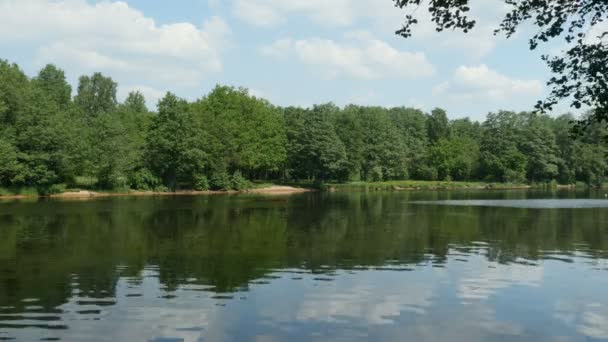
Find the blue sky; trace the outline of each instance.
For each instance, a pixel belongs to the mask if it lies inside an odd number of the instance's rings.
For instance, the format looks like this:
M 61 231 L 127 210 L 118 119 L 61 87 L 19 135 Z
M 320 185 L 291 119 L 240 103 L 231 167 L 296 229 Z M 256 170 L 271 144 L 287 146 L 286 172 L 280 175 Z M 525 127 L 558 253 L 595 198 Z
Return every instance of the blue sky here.
M 276 104 L 305 106 L 332 101 L 339 105 L 352 104 L 419 107 L 426 110 L 442 106 L 452 118 L 467 116 L 481 121 L 487 112 L 503 109 L 527 110 L 546 93 L 544 83 L 549 75 L 537 52 L 529 53 L 526 43 L 530 30 L 525 29 L 509 41 L 491 34 L 506 9 L 502 0 L 473 0 L 478 25 L 475 31 L 467 35 L 456 32 L 436 34 L 423 11 L 414 38 L 406 40 L 394 35 L 405 13 L 393 7 L 392 0 L 158 0 L 98 1 L 88 0 L 0 0 L 0 57 L 20 64 L 30 76 L 47 63 L 54 63 L 65 70 L 70 82 L 75 86 L 80 75 L 100 71 L 119 82 L 119 97 L 123 98 L 132 89 L 143 91 L 152 107 L 167 89 L 190 100 L 203 96 L 218 83 L 246 87 L 253 93 Z M 548 45 L 545 52 L 556 48 Z

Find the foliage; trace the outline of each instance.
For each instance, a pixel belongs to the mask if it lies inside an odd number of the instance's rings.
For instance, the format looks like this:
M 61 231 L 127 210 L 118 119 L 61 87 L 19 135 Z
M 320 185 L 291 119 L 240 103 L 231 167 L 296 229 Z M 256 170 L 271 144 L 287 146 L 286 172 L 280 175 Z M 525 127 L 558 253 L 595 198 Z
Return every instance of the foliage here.
M 347 177 L 348 171 L 348 164 L 345 146 L 336 132 L 333 119 L 339 110 L 334 104 L 315 105 L 310 111 L 304 111 L 300 109 L 288 108 L 285 112 L 287 125 L 291 127 L 287 133 L 289 145 L 288 149 L 291 157 L 289 161 L 290 176 L 295 179 L 305 179 L 317 182 L 322 182 L 333 179 L 343 179 Z
M 283 119 L 281 111 L 264 100 L 251 96 L 246 89 L 221 86 L 217 86 L 204 98 L 198 101 L 192 106 L 194 114 L 201 123 L 202 132 L 201 136 L 206 140 L 206 149 L 211 165 L 219 165 L 229 171 L 241 170 L 246 174 L 252 177 L 258 176 L 279 171 L 286 158 L 286 138 Z
M 162 183 L 160 179 L 153 174 L 149 169 L 143 168 L 131 173 L 129 177 L 129 184 L 132 189 L 141 190 L 156 190 L 160 187 Z
M 116 102 L 116 82 L 101 74 L 82 77 L 75 99 L 68 97 L 70 88 L 63 71 L 52 65 L 44 67 L 37 76 L 30 80 L 17 65 L 0 60 L 0 187 L 15 193 L 25 192 L 47 194 L 63 191 L 67 186 L 111 190 L 244 190 L 253 187 L 253 183 L 288 182 L 318 186 L 353 181 L 395 183 L 414 186 L 408 179 L 419 181 L 475 181 L 496 182 L 498 187 L 508 183 L 547 184 L 584 182 L 592 186 L 600 186 L 608 180 L 608 144 L 605 123 L 595 121 L 596 112 L 590 112 L 581 118 L 591 123 L 577 140 L 571 134 L 575 117 L 566 115 L 555 118 L 535 113 L 502 111 L 489 114 L 483 123 L 465 119 L 449 120 L 446 112 L 438 107 L 428 114 L 418 109 L 371 107 L 351 105 L 341 108 L 330 103 L 306 108 L 279 108 L 264 100 L 251 96 L 246 89 L 218 86 L 203 98 L 189 103 L 169 92 L 159 101 L 156 112 L 150 112 L 141 93 L 132 91 L 122 103 Z
M 117 83 L 110 78 L 104 76 L 100 73 L 95 73 L 91 76 L 82 76 L 79 80 L 78 92 L 74 100 L 75 104 L 83 111 L 85 115 L 93 117 L 101 113 L 113 111 L 117 105 L 116 93 L 117 89 Z
M 250 189 L 252 186 L 251 182 L 244 178 L 240 171 L 237 170 L 232 176 L 231 179 L 231 187 L 233 190 L 237 190 L 237 191 Z
M 564 39 L 566 49 L 562 55 L 552 56 L 545 55 L 541 58 L 547 63 L 554 76 L 549 79 L 548 84 L 551 88 L 548 98 L 538 103 L 537 108 L 543 111 L 551 110 L 555 105 L 564 100 L 570 101 L 571 106 L 578 109 L 584 105 L 594 109 L 593 114 L 579 123 L 587 127 L 592 122 L 600 122 L 608 118 L 608 47 L 607 43 L 608 33 L 603 25 L 608 18 L 608 3 L 604 0 L 588 0 L 584 1 L 566 0 L 503 0 L 509 10 L 494 33 L 504 33 L 507 38 L 514 36 L 519 28 L 531 24 L 537 28 L 529 41 L 529 46 L 532 51 L 541 43 L 560 38 Z M 469 17 L 471 0 L 432 0 L 427 8 L 438 31 L 459 29 L 466 33 L 475 27 L 476 21 Z M 407 14 L 403 27 L 395 33 L 406 38 L 412 36 L 412 27 L 418 23 L 418 19 L 412 14 Z M 422 0 L 393 0 L 397 7 L 415 12 L 421 6 L 426 6 Z
M 201 174 L 206 164 L 207 156 L 203 148 L 203 143 L 199 137 L 200 127 L 197 120 L 192 114 L 190 107 L 186 101 L 178 98 L 173 94 L 167 93 L 158 105 L 158 115 L 154 117 L 146 139 L 145 148 L 145 160 L 150 169 L 162 179 L 164 185 L 174 191 L 182 185 L 192 189 L 195 176 Z
M 208 180 L 206 176 L 204 175 L 199 175 L 195 177 L 194 190 L 201 191 L 206 191 L 210 189 L 210 185 Z
M 228 190 L 232 189 L 232 182 L 229 175 L 224 171 L 217 171 L 213 173 L 212 172 L 209 182 L 209 188 L 212 190 Z
M 430 148 L 429 155 L 429 165 L 435 170 L 437 170 L 437 178 L 440 180 L 450 180 L 467 181 L 472 179 L 476 171 L 479 157 L 479 147 L 477 143 L 470 138 L 464 137 L 457 137 L 447 138 L 443 138 Z

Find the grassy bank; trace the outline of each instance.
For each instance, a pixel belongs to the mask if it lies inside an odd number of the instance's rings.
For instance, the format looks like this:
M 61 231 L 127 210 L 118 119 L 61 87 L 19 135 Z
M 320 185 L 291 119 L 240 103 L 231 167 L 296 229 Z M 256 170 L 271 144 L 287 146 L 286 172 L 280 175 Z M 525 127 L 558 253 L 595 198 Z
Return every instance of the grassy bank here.
M 304 192 L 317 191 L 316 189 L 297 186 L 292 186 L 278 185 L 267 183 L 257 183 L 248 188 L 241 190 L 219 190 L 215 191 L 209 190 L 200 191 L 194 190 L 160 191 L 132 190 L 133 189 L 121 190 L 99 190 L 77 189 L 67 189 L 63 191 L 50 194 L 48 193 L 41 193 L 32 188 L 14 189 L 10 189 L 0 188 L 0 199 L 22 199 L 42 197 L 57 198 L 93 198 L 134 196 L 138 197 L 145 196 L 190 196 L 251 193 L 249 194 L 271 194 L 282 195 L 300 193 Z
M 589 188 L 586 184 L 580 183 L 569 185 L 560 185 L 556 183 L 540 183 L 534 184 L 512 183 L 498 183 L 451 181 L 424 181 L 406 180 L 404 181 L 367 182 L 331 183 L 320 185 L 307 182 L 290 183 L 280 182 L 273 183 L 263 182 L 250 182 L 247 188 L 238 190 L 201 191 L 191 190 L 179 190 L 174 192 L 163 190 L 152 191 L 127 189 L 119 190 L 100 190 L 88 187 L 69 189 L 62 187 L 51 193 L 40 193 L 34 188 L 0 188 L 0 198 L 6 199 L 17 198 L 51 197 L 60 198 L 107 197 L 128 196 L 184 196 L 249 193 L 270 194 L 285 194 L 312 191 L 405 191 L 428 190 L 496 190 L 521 189 L 582 189 Z M 602 188 L 608 188 L 608 184 L 604 184 Z
M 396 191 L 429 190 L 455 190 L 478 189 L 496 190 L 505 189 L 529 189 L 536 188 L 540 189 L 545 188 L 574 188 L 574 185 L 560 185 L 553 183 L 532 184 L 512 183 L 498 183 L 476 182 L 446 181 L 420 181 L 409 180 L 405 181 L 368 182 L 339 183 L 326 185 L 327 190 L 334 191 Z

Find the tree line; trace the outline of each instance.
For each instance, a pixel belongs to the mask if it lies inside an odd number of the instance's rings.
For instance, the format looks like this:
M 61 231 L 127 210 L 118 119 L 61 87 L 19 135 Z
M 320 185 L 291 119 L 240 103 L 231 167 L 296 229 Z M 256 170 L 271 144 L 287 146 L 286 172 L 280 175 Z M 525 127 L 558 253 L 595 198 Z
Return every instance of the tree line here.
M 47 65 L 31 79 L 15 64 L 0 60 L 0 188 L 31 188 L 43 194 L 85 185 L 99 189 L 175 190 L 179 189 L 214 190 L 248 188 L 251 181 L 314 182 L 378 181 L 407 179 L 531 183 L 557 182 L 563 184 L 582 182 L 595 186 L 605 183 L 608 170 L 606 128 L 604 123 L 595 123 L 574 140 L 572 133 L 575 117 L 569 114 L 556 117 L 530 112 L 501 111 L 489 114 L 483 123 L 464 119 L 449 120 L 445 111 L 438 108 L 426 113 L 418 109 L 400 107 L 390 108 L 349 105 L 343 108 L 330 104 L 315 105 L 310 108 L 280 107 L 252 95 L 245 89 L 217 85 L 208 95 L 190 103 L 169 92 L 158 102 L 156 113 L 149 110 L 141 92 L 131 92 L 122 103 L 117 100 L 117 83 L 100 73 L 81 77 L 74 96 L 62 70 L 53 65 Z

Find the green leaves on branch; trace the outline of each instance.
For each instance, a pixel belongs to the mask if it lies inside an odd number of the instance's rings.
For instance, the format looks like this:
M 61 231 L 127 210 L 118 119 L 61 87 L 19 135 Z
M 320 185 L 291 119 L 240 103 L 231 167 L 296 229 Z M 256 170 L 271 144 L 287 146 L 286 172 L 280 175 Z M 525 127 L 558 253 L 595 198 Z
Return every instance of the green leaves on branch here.
M 608 2 L 604 0 L 503 0 L 509 10 L 497 27 L 495 34 L 503 33 L 508 38 L 514 35 L 522 25 L 530 24 L 537 27 L 529 32 L 535 32 L 529 40 L 529 49 L 534 50 L 541 44 L 556 39 L 563 39 L 564 52 L 556 56 L 545 55 L 542 57 L 554 75 L 546 82 L 551 89 L 548 97 L 537 104 L 536 109 L 542 112 L 549 112 L 560 102 L 569 101 L 572 108 L 577 109 L 584 107 L 592 109 L 593 113 L 587 119 L 579 122 L 577 131 L 590 126 L 591 122 L 601 122 L 608 119 L 608 33 L 604 24 L 608 18 Z M 475 26 L 475 21 L 470 16 L 470 0 L 432 0 L 427 3 L 421 0 L 393 0 L 396 6 L 406 11 L 405 24 L 396 33 L 406 38 L 411 36 L 413 27 L 418 23 L 416 16 L 424 16 L 417 10 L 427 10 L 438 32 L 448 29 L 459 29 L 466 33 Z

